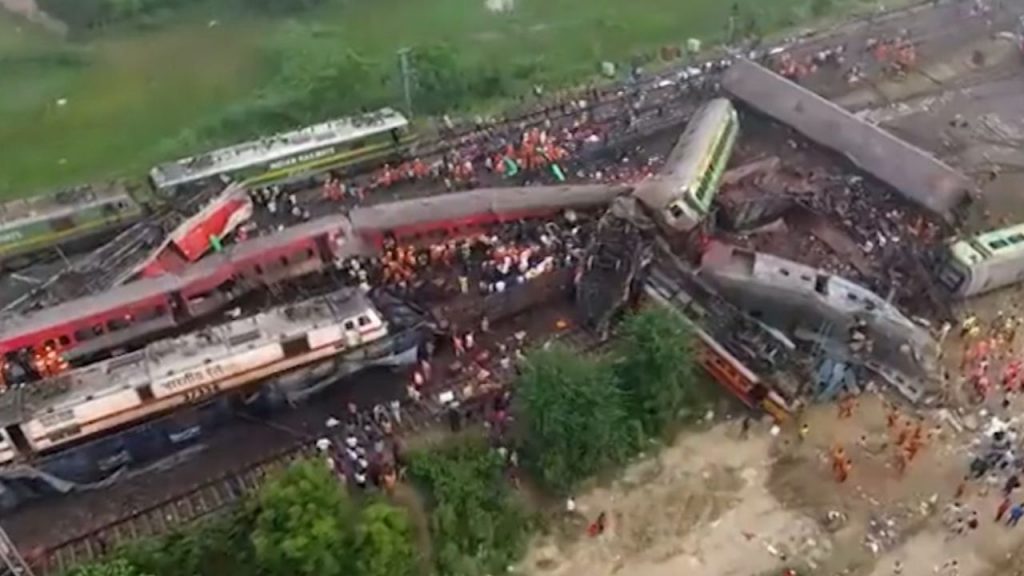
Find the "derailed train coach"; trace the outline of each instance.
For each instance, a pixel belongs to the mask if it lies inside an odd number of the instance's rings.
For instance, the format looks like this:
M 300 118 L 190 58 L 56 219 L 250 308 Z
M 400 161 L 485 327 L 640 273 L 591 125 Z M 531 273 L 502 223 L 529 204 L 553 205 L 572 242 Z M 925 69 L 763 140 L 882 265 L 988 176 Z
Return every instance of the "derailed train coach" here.
M 179 272 L 136 281 L 98 294 L 17 316 L 0 319 L 0 382 L 11 384 L 30 379 L 33 356 L 53 349 L 72 364 L 91 360 L 167 333 L 227 307 L 250 290 L 306 277 L 330 268 L 333 263 L 354 256 L 371 256 L 387 238 L 412 243 L 477 233 L 496 223 L 549 217 L 558 211 L 600 209 L 630 189 L 621 185 L 588 185 L 580 186 L 546 186 L 512 189 L 483 189 L 376 205 L 355 210 L 349 215 L 331 215 L 291 227 L 274 234 L 245 241 L 188 266 Z
M 799 339 L 815 343 L 835 355 L 861 364 L 888 381 L 909 400 L 917 402 L 936 393 L 939 358 L 938 344 L 926 326 L 906 316 L 891 303 L 864 287 L 845 279 L 797 262 L 719 242 L 711 242 L 701 261 L 700 276 L 755 318 L 794 335 Z
M 950 241 L 939 252 L 935 268 L 935 275 L 940 285 L 955 297 L 966 298 L 977 296 L 1019 283 L 1024 280 L 1024 224 L 1018 224 L 1005 228 L 989 231 L 969 237 Z
M 0 398 L 0 507 L 11 508 L 33 497 L 89 487 L 110 480 L 122 469 L 143 465 L 197 441 L 231 418 L 239 407 L 256 405 L 274 407 L 317 391 L 358 370 L 375 365 L 397 365 L 415 362 L 426 328 L 420 315 L 392 300 L 382 307 L 357 290 L 344 290 L 196 332 L 180 338 L 158 341 L 133 353 L 71 371 L 39 385 L 12 391 Z

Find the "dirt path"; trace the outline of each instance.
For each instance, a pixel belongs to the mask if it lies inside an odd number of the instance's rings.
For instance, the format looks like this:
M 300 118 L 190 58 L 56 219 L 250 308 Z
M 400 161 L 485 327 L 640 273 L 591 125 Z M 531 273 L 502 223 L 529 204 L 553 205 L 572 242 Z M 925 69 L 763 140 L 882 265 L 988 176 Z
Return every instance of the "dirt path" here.
M 814 556 L 814 544 L 826 540 L 816 522 L 800 511 L 785 508 L 768 488 L 774 439 L 768 434 L 757 434 L 746 440 L 739 440 L 735 423 L 724 423 L 702 432 L 688 434 L 656 457 L 633 466 L 609 487 L 595 489 L 577 498 L 583 518 L 566 524 L 580 529 L 568 539 L 548 535 L 537 540 L 524 564 L 522 572 L 542 576 L 591 576 L 617 574 L 623 576 L 667 576 L 681 574 L 727 576 L 747 576 L 782 566 L 785 558 Z M 577 537 L 587 520 L 591 520 L 603 510 L 610 517 L 609 529 L 599 538 Z

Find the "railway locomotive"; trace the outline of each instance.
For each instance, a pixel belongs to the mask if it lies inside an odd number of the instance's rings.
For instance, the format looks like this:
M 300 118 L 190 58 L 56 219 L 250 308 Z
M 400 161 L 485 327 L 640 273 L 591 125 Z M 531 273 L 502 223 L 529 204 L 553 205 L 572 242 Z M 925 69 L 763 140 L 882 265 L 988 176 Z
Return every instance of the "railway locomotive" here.
M 0 204 L 0 270 L 19 268 L 27 264 L 30 254 L 49 248 L 69 249 L 86 248 L 107 239 L 120 230 L 140 220 L 146 213 L 144 201 L 137 199 L 138 195 L 121 183 L 115 183 L 105 188 L 84 186 L 47 195 Z
M 710 101 L 697 110 L 671 151 L 663 168 L 657 175 L 638 184 L 629 196 L 619 199 L 602 218 L 597 233 L 588 250 L 577 279 L 576 306 L 588 327 L 605 335 L 613 319 L 639 287 L 636 283 L 649 263 L 657 227 L 671 237 L 687 239 L 691 246 L 700 244 L 698 238 L 711 220 L 712 205 L 739 132 L 738 114 L 729 100 L 718 98 Z
M 124 465 L 144 463 L 198 437 L 231 415 L 232 398 L 247 393 L 246 404 L 275 402 L 372 365 L 395 365 L 415 362 L 425 327 L 420 316 L 408 309 L 396 312 L 393 301 L 386 314 L 372 299 L 356 289 L 346 289 L 195 332 L 173 339 L 156 341 L 135 352 L 79 368 L 0 396 L 0 466 L 31 460 L 33 470 L 64 480 L 82 484 L 97 482 Z M 0 486 L 15 491 L 27 472 L 23 466 L 10 474 L 0 467 Z M 9 495 L 0 489 L 0 504 Z
M 536 187 L 509 190 L 487 189 L 403 201 L 355 209 L 348 215 L 331 215 L 287 228 L 272 235 L 248 240 L 211 255 L 172 274 L 143 279 L 94 295 L 23 315 L 4 318 L 0 327 L 0 379 L 12 384 L 36 379 L 32 365 L 39 355 L 54 350 L 73 364 L 83 363 L 138 344 L 220 311 L 252 290 L 330 270 L 335 263 L 356 256 L 372 256 L 387 238 L 409 243 L 476 233 L 495 223 L 549 217 L 565 209 L 582 210 L 602 208 L 629 188 L 615 185 Z
M 149 173 L 149 186 L 130 187 L 120 181 L 103 188 L 86 186 L 61 191 L 51 195 L 0 204 L 0 270 L 24 267 L 32 255 L 52 249 L 93 245 L 130 226 L 174 200 L 175 196 L 211 188 L 222 188 L 227 182 L 236 182 L 244 187 L 265 186 L 303 181 L 328 170 L 339 172 L 358 169 L 407 154 L 416 141 L 407 119 L 400 113 L 388 108 L 367 114 L 337 119 L 156 166 Z
M 288 183 L 330 170 L 340 170 L 375 162 L 382 162 L 401 153 L 417 139 L 409 129 L 409 122 L 402 114 L 388 107 L 368 114 L 332 120 L 289 132 L 279 134 L 158 165 L 149 172 L 149 180 L 153 190 L 170 195 L 212 179 L 228 179 L 242 182 L 249 188 L 278 183 Z
M 1024 223 L 1005 228 L 991 231 L 967 238 L 950 242 L 944 246 L 940 253 L 936 267 L 936 276 L 940 284 L 952 295 L 963 298 L 976 296 L 1024 281 Z

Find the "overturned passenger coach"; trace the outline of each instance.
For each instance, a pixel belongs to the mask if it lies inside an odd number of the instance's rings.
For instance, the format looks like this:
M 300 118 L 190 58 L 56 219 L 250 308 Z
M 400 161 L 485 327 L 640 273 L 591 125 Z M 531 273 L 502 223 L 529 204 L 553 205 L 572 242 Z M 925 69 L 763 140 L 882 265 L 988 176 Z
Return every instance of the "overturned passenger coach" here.
M 906 396 L 916 401 L 934 391 L 930 388 L 938 366 L 938 345 L 928 329 L 902 314 L 894 305 L 858 284 L 800 263 L 715 242 L 703 256 L 700 274 L 723 294 L 754 317 L 780 329 L 792 332 L 801 339 L 823 345 L 836 353 L 861 362 L 884 376 Z
M 344 289 L 334 293 L 209 328 L 175 339 L 157 341 L 138 351 L 77 369 L 33 386 L 16 389 L 0 397 L 0 507 L 13 507 L 27 498 L 55 491 L 66 491 L 105 480 L 120 469 L 152 461 L 193 442 L 232 416 L 231 403 L 242 398 L 246 404 L 293 400 L 325 386 L 350 373 L 369 366 L 414 363 L 424 332 L 422 318 L 396 300 L 377 302 L 357 290 Z
M 728 69 L 723 78 L 722 85 L 728 93 L 753 109 L 789 126 L 816 143 L 842 154 L 862 170 L 893 188 L 906 199 L 948 220 L 954 219 L 968 206 L 976 192 L 975 184 L 964 174 L 925 151 L 864 120 L 804 87 L 750 60 L 739 60 Z

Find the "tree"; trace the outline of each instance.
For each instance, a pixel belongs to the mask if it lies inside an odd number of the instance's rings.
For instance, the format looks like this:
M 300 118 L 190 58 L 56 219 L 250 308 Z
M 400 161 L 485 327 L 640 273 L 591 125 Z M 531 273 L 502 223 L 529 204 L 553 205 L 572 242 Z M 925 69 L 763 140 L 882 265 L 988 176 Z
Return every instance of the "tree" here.
M 353 529 L 356 517 L 351 505 L 335 478 L 320 461 L 308 461 L 291 466 L 280 477 L 269 482 L 259 493 L 257 514 L 252 537 L 256 558 L 264 573 L 273 576 L 339 576 L 352 574 Z
M 127 560 L 122 558 L 117 558 L 108 562 L 96 563 L 80 567 L 71 571 L 71 576 L 149 576 Z
M 695 385 L 693 366 L 692 332 L 675 311 L 662 307 L 649 307 L 630 316 L 623 322 L 614 365 L 618 383 L 625 395 L 630 416 L 640 422 L 645 432 L 651 436 L 661 435 L 684 408 L 691 407 L 702 400 Z
M 357 574 L 361 576 L 412 576 L 416 571 L 416 557 L 413 541 L 413 531 L 408 517 L 404 510 L 381 502 L 368 504 L 361 512 L 359 525 L 356 531 L 355 542 Z
M 504 462 L 480 440 L 455 443 L 443 450 L 414 454 L 410 463 L 410 475 L 423 488 L 429 499 L 431 533 L 437 572 L 447 576 L 474 576 L 502 573 L 519 558 L 524 548 L 528 531 L 528 522 L 522 511 L 511 497 L 504 475 Z
M 636 426 L 628 420 L 622 391 L 616 384 L 613 372 L 604 360 L 582 357 L 564 346 L 556 345 L 547 350 L 539 350 L 530 354 L 519 380 L 519 393 L 523 406 L 526 456 L 544 483 L 557 490 L 565 490 L 609 465 L 623 460 L 636 446 Z
M 448 46 L 442 44 L 418 48 L 412 52 L 412 69 L 415 76 L 415 99 L 417 107 L 432 113 L 443 112 L 461 107 L 468 101 L 470 82 L 473 76 L 460 61 L 458 53 Z

